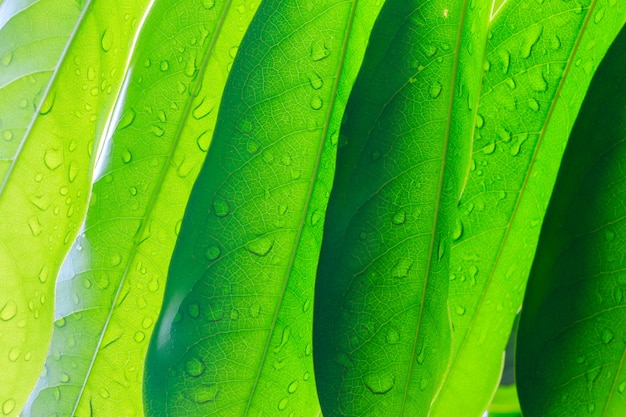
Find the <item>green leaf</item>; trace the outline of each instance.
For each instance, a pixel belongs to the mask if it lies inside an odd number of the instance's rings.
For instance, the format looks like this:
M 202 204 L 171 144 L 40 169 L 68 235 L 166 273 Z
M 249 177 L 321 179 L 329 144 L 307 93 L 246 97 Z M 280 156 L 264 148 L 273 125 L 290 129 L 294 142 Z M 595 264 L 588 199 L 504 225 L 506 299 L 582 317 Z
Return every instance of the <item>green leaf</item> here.
M 350 100 L 342 126 L 336 176 L 328 212 L 318 276 L 315 312 L 315 361 L 322 408 L 326 416 L 401 415 L 426 415 L 446 369 L 450 352 L 450 328 L 446 301 L 450 244 L 448 232 L 453 223 L 455 207 L 470 148 L 452 132 L 471 126 L 472 119 L 464 116 L 467 110 L 464 96 L 474 88 L 465 88 L 465 78 L 483 67 L 461 66 L 461 58 L 470 59 L 464 51 L 474 46 L 474 39 L 463 42 L 464 14 L 469 5 L 462 2 L 388 0 L 372 33 L 366 59 Z
M 491 22 L 490 33 L 484 56 L 484 75 L 480 77 L 481 92 L 469 106 L 475 110 L 476 127 L 464 133 L 473 139 L 473 158 L 459 204 L 457 224 L 453 227 L 449 299 L 454 329 L 454 351 L 449 372 L 431 414 L 436 417 L 463 416 L 479 416 L 486 409 L 498 383 L 502 367 L 502 354 L 516 314 L 520 308 L 542 221 L 563 150 L 575 116 L 578 112 L 587 86 L 598 62 L 623 24 L 625 13 L 624 4 L 606 0 L 573 3 L 551 0 L 540 3 L 509 0 Z
M 44 372 L 22 416 L 75 415 L 143 415 L 142 392 L 144 358 L 161 303 L 167 270 L 186 203 L 209 146 L 223 87 L 243 33 L 239 28 L 248 24 L 255 12 L 253 2 L 243 2 L 243 13 L 228 2 L 219 2 L 210 7 L 194 7 L 191 14 L 189 2 L 156 1 L 143 27 L 123 96 L 123 103 L 109 147 L 101 158 L 85 224 L 61 271 L 56 291 L 56 324 Z
M 325 209 L 332 180 L 338 125 L 366 47 L 368 34 L 380 7 L 374 1 L 351 1 L 267 0 L 262 3 L 244 39 L 227 84 L 213 141 L 191 196 L 170 267 L 163 308 L 148 350 L 145 389 L 146 406 L 150 415 L 228 414 L 241 416 L 304 413 L 314 416 L 319 414 L 311 353 L 313 288 Z
M 44 54 L 40 62 L 27 60 L 22 43 L 8 43 L 14 56 L 7 64 L 24 67 L 13 72 L 17 83 L 22 83 L 20 76 L 26 76 L 26 84 L 35 79 L 34 90 L 24 87 L 7 95 L 14 105 L 2 116 L 16 121 L 15 146 L 2 141 L 2 153 L 7 152 L 0 187 L 0 272 L 2 276 L 2 288 L 0 292 L 0 366 L 2 370 L 0 385 L 0 402 L 4 414 L 12 416 L 19 412 L 41 369 L 52 331 L 52 302 L 54 295 L 54 280 L 63 258 L 82 221 L 89 195 L 92 155 L 105 131 L 107 120 L 121 84 L 138 21 L 145 7 L 145 2 L 128 2 L 98 1 L 85 5 L 69 38 L 60 31 L 61 39 L 51 43 L 45 41 L 35 42 L 35 47 L 54 47 L 49 55 Z M 34 20 L 22 24 L 27 35 L 40 33 L 54 13 L 76 17 L 76 12 L 62 2 L 44 3 L 46 11 L 38 9 L 42 4 L 28 2 L 4 2 L 1 7 L 9 11 L 13 5 L 20 5 L 3 28 L 3 35 L 15 34 L 21 26 L 19 19 L 28 17 L 31 12 Z M 27 107 L 37 105 L 30 120 L 18 107 L 23 98 L 28 100 Z M 67 41 L 62 54 L 58 55 L 58 42 Z M 51 62 L 56 56 L 53 72 L 49 74 Z M 44 72 L 25 75 L 29 69 Z
M 626 265 L 623 256 L 626 234 L 623 161 L 626 156 L 624 137 L 626 122 L 626 63 L 623 58 L 626 42 L 626 30 L 622 29 L 620 35 L 612 46 L 594 78 L 568 144 L 545 221 L 521 316 L 516 363 L 520 399 L 525 417 L 573 415 L 623 416 L 626 412 L 626 372 L 623 366 L 626 355 L 626 313 L 624 309 L 624 269 Z

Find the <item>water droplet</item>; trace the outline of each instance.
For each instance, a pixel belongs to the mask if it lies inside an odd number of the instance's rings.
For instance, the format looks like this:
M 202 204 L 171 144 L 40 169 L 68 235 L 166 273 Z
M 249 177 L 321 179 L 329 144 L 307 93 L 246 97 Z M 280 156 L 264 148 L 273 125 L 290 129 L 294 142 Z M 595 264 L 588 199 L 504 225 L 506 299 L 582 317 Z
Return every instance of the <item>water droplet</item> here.
M 287 407 L 289 401 L 287 397 L 285 397 L 280 400 L 278 404 L 278 410 L 281 411 L 285 410 Z
M 622 381 L 618 386 L 618 392 L 621 394 L 623 394 L 626 389 L 626 381 Z
M 55 149 L 48 149 L 44 155 L 44 162 L 47 168 L 51 170 L 55 170 L 62 164 L 63 160 L 61 152 Z
M 2 56 L 2 58 L 0 59 L 0 63 L 4 66 L 8 66 L 11 63 L 13 58 L 13 53 L 11 52 L 9 52 Z
M 120 120 L 118 124 L 118 128 L 121 129 L 127 128 L 129 126 L 134 122 L 136 115 L 135 111 L 132 109 L 128 109 L 130 110 L 126 111 Z
M 316 226 L 319 222 L 322 216 L 322 215 L 318 210 L 314 210 L 311 215 L 311 224 L 312 226 Z
M 317 95 L 313 97 L 312 98 L 310 104 L 310 105 L 313 110 L 317 110 L 321 109 L 323 105 L 323 101 L 321 97 Z
M 185 368 L 186 373 L 190 376 L 196 378 L 201 376 L 205 371 L 206 367 L 203 361 L 199 358 L 193 358 L 186 363 Z
M 539 70 L 535 70 L 537 71 L 533 71 L 533 75 L 531 79 L 531 87 L 533 91 L 540 92 L 544 92 L 547 90 L 548 86 L 546 80 L 545 80 L 543 72 Z
M 395 385 L 395 379 L 392 374 L 386 373 L 377 374 L 375 373 L 368 373 L 363 378 L 363 382 L 366 388 L 372 393 L 378 395 L 383 395 L 387 393 L 393 389 Z
M 157 125 L 153 125 L 150 129 L 153 134 L 157 137 L 161 137 L 163 136 L 165 132 L 164 129 Z
M 14 346 L 16 347 L 11 348 L 9 352 L 8 359 L 12 362 L 16 362 L 21 354 L 21 348 L 18 346 Z
M 289 384 L 288 389 L 288 393 L 292 394 L 296 392 L 297 388 L 298 388 L 299 382 L 298 380 L 294 380 L 293 382 Z
M 260 257 L 264 257 L 269 253 L 272 248 L 274 244 L 274 240 L 267 237 L 261 237 L 250 242 L 246 245 L 246 249 L 251 253 Z
M 310 374 L 309 372 L 305 372 L 303 375 L 303 379 L 304 381 L 308 381 L 310 378 Z
M 207 152 L 209 148 L 211 142 L 212 136 L 211 131 L 207 130 L 200 134 L 196 140 L 196 143 L 199 149 L 204 152 Z
M 484 124 L 484 119 L 482 115 L 478 114 L 476 116 L 476 122 L 475 124 L 476 128 L 480 129 L 483 128 Z
M 456 219 L 455 225 L 452 232 L 452 237 L 453 241 L 456 241 L 460 239 L 464 231 L 463 224 L 460 219 Z
M 203 7 L 208 10 L 212 9 L 215 5 L 215 0 L 203 0 L 202 3 Z
M 399 334 L 395 329 L 391 328 L 387 333 L 386 337 L 387 343 L 392 344 L 396 344 L 399 342 L 400 336 L 399 338 Z
M 100 396 L 104 399 L 106 399 L 110 397 L 110 395 L 109 391 L 104 388 L 101 388 L 99 391 Z
M 455 310 L 457 314 L 461 316 L 465 314 L 466 310 L 463 306 L 459 305 L 457 305 L 456 310 Z
M 187 308 L 187 312 L 191 318 L 198 318 L 200 314 L 200 309 L 198 305 L 199 304 L 191 303 L 193 304 L 189 304 Z
M 216 197 L 213 202 L 212 206 L 214 215 L 221 218 L 222 218 L 227 216 L 230 212 L 230 207 L 227 201 L 221 198 L 217 197 Z
M 70 380 L 70 376 L 66 373 L 61 373 L 59 377 L 60 382 L 64 383 L 68 383 Z
M 16 404 L 15 400 L 13 398 L 9 398 L 3 403 L 2 408 L 3 414 L 8 415 L 14 411 Z
M 246 148 L 247 152 L 251 154 L 255 154 L 258 152 L 259 148 L 259 144 L 255 140 L 251 140 L 247 142 Z
M 410 270 L 415 262 L 409 259 L 401 259 L 397 261 L 392 270 L 392 276 L 395 278 L 406 278 L 409 274 Z
M 539 102 L 535 99 L 531 98 L 529 99 L 528 100 L 528 106 L 532 111 L 536 112 L 540 110 L 540 106 Z
M 130 163 L 132 159 L 132 155 L 130 151 L 127 148 L 122 154 L 122 160 L 124 164 L 126 164 Z
M 100 43 L 102 49 L 105 53 L 109 51 L 112 47 L 113 38 L 112 37 L 108 30 L 105 30 L 102 34 L 101 36 Z
M 35 215 L 28 220 L 28 225 L 31 231 L 32 235 L 36 237 L 40 235 L 42 231 L 42 228 L 38 218 Z
M 440 82 L 436 81 L 431 85 L 429 92 L 432 98 L 436 98 L 440 95 L 442 90 L 442 86 Z
M 168 70 L 169 68 L 169 62 L 166 60 L 162 60 L 159 67 L 162 72 L 164 72 Z
M 2 136 L 4 140 L 8 142 L 12 141 L 13 137 L 14 136 L 12 131 L 10 130 L 5 130 Z
M 527 30 L 520 49 L 521 56 L 524 58 L 530 57 L 533 48 L 537 43 L 543 31 L 543 24 L 537 24 L 530 26 Z
M 135 333 L 133 338 L 135 342 L 140 343 L 144 341 L 145 339 L 145 333 L 141 331 L 138 331 Z
M 483 152 L 485 155 L 489 155 L 494 153 L 496 149 L 496 143 L 495 141 L 488 144 L 483 148 Z
M 215 104 L 213 100 L 207 100 L 207 98 L 203 97 L 199 104 L 195 106 L 192 112 L 192 116 L 197 120 L 200 120 L 205 117 L 209 115 L 215 109 Z
M 609 329 L 605 329 L 602 333 L 601 338 L 603 343 L 607 344 L 611 342 L 614 338 L 614 333 Z
M 201 384 L 197 389 L 192 392 L 193 401 L 199 404 L 203 404 L 215 400 L 217 396 L 218 392 L 218 388 L 217 384 Z
M 216 259 L 220 256 L 221 252 L 218 246 L 210 246 L 205 252 L 205 254 L 206 258 L 210 261 L 212 261 Z
M 330 55 L 330 51 L 327 48 L 323 40 L 317 40 L 312 43 L 310 51 L 310 56 L 313 61 L 320 61 L 326 59 Z
M 507 74 L 509 70 L 510 62 L 510 53 L 507 51 L 503 49 L 499 49 L 498 53 L 498 57 L 502 66 L 502 72 L 503 74 Z
M 307 74 L 307 75 L 310 85 L 314 90 L 318 90 L 322 88 L 323 86 L 323 81 L 319 75 L 316 72 L 312 71 Z
M 395 225 L 401 225 L 405 224 L 406 220 L 406 212 L 403 208 L 394 214 L 392 219 L 392 223 Z
M 593 413 L 594 412 L 596 408 L 595 403 L 590 403 L 587 408 L 589 413 Z

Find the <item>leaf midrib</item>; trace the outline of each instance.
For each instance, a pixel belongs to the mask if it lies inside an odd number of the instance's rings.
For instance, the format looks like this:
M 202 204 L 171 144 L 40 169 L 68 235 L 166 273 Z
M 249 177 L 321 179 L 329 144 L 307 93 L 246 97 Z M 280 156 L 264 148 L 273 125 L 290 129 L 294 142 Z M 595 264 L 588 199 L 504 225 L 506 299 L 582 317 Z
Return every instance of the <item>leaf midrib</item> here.
M 352 6 L 347 24 L 338 67 L 334 80 L 333 89 L 330 100 L 318 151 L 312 176 L 306 198 L 292 252 L 283 280 L 283 284 L 266 341 L 255 379 L 248 400 L 243 416 L 248 417 L 253 398 L 256 391 L 267 356 L 271 341 L 282 305 L 295 260 L 295 256 L 298 248 L 303 229 L 306 223 L 306 217 L 309 211 L 310 204 L 315 186 L 324 145 L 325 145 L 331 118 L 334 110 L 339 85 L 340 77 L 345 62 L 345 58 L 354 20 L 356 14 L 356 10 L 359 0 L 354 0 Z M 318 414 L 321 415 L 321 407 Z
M 139 240 L 143 235 L 148 223 L 146 220 L 150 218 L 158 199 L 159 191 L 169 171 L 172 160 L 191 112 L 195 97 L 195 95 L 190 94 L 183 112 L 180 123 L 170 149 L 167 160 L 163 165 L 162 169 L 156 182 L 155 191 L 150 198 L 144 216 L 138 217 L 143 219 L 140 227 L 136 233 L 133 244 L 126 267 L 122 276 L 115 295 L 112 300 L 108 315 L 101 332 L 100 337 L 96 346 L 88 369 L 75 402 L 71 417 L 75 415 L 89 378 L 115 309 L 116 304 L 129 272 L 132 261 L 137 254 L 139 245 L 144 240 Z M 199 71 L 196 78 L 192 84 L 194 88 L 189 91 L 194 91 L 201 82 L 205 73 L 228 13 L 232 4 L 232 0 L 228 0 L 221 15 Z M 136 39 L 128 55 L 132 57 L 132 53 L 137 44 L 137 39 L 146 20 L 154 4 L 155 0 L 151 0 L 144 13 L 142 20 L 136 31 Z M 126 76 L 127 78 L 129 65 L 126 66 Z

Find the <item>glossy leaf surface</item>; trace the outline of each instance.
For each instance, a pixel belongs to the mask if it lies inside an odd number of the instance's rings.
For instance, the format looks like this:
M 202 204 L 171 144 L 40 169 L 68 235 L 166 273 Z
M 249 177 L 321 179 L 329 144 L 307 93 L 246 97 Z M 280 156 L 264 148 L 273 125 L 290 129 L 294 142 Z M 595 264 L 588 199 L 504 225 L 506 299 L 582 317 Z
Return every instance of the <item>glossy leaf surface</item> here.
M 244 39 L 227 84 L 214 139 L 190 199 L 170 268 L 163 308 L 149 348 L 146 371 L 146 404 L 150 415 L 275 415 L 279 413 L 318 416 L 319 410 L 313 373 L 311 328 L 314 280 L 326 204 L 332 179 L 337 134 L 342 113 L 365 50 L 368 34 L 380 7 L 373 1 L 341 1 L 267 0 L 263 2 Z
M 20 127 L 11 138 L 17 143 L 1 142 L 8 151 L 0 185 L 0 273 L 2 277 L 0 296 L 0 364 L 3 373 L 0 382 L 0 401 L 4 415 L 17 415 L 42 368 L 52 329 L 54 281 L 62 261 L 82 222 L 89 195 L 93 155 L 106 129 L 108 117 L 119 91 L 136 29 L 148 1 L 104 1 L 86 3 L 60 55 L 43 53 L 40 64 L 18 59 L 24 51 L 20 43 L 9 43 L 14 49 L 14 58 L 7 64 L 25 67 L 8 74 L 25 75 L 26 67 L 45 71 L 26 76 L 26 83 L 35 78 L 33 86 L 18 89 L 14 94 L 29 94 L 28 88 L 39 88 L 29 105 L 39 102 L 29 121 L 24 117 L 16 126 Z M 58 7 L 51 3 L 2 2 L 3 11 L 24 12 L 15 14 L 5 24 L 2 34 L 11 34 L 14 19 L 28 18 L 30 11 L 46 5 L 46 13 L 39 11 L 39 17 L 21 29 L 31 33 L 41 33 L 46 24 L 53 26 L 51 18 L 56 13 L 71 13 L 61 1 Z M 45 72 L 54 56 L 58 56 L 52 74 Z M 17 95 L 12 103 L 19 104 L 24 97 Z M 43 48 L 45 41 L 32 43 Z M 27 8 L 13 8 L 20 3 Z M 48 85 L 43 80 L 47 75 L 49 79 Z
M 549 0 L 544 2 L 510 1 L 504 3 L 492 20 L 483 59 L 484 72 L 478 80 L 482 90 L 468 105 L 475 110 L 475 126 L 464 134 L 473 141 L 472 161 L 459 204 L 457 223 L 453 226 L 449 301 L 454 329 L 454 351 L 448 375 L 432 412 L 433 417 L 480 416 L 487 407 L 499 380 L 502 367 L 502 354 L 516 314 L 520 308 L 542 221 L 563 150 L 586 88 L 598 63 L 624 21 L 624 4 L 619 2 L 595 1 L 576 3 Z
M 238 28 L 247 25 L 256 10 L 252 2 L 244 2 L 244 13 L 225 0 L 211 6 L 183 1 L 158 1 L 152 7 L 139 40 L 118 114 L 115 131 L 101 159 L 85 225 L 62 269 L 58 280 L 56 296 L 55 329 L 45 371 L 31 397 L 24 416 L 71 415 L 143 415 L 142 390 L 144 360 L 149 339 L 160 308 L 169 262 L 188 198 L 209 146 L 223 87 L 243 33 Z
M 466 47 L 462 42 L 464 3 L 405 1 L 388 0 L 380 15 L 373 32 L 364 64 L 350 100 L 342 126 L 336 176 L 328 212 L 317 282 L 314 353 L 322 408 L 326 416 L 388 415 L 393 416 L 426 415 L 446 369 L 450 352 L 450 328 L 446 301 L 450 244 L 448 231 L 453 223 L 456 202 L 469 149 L 466 143 L 457 142 L 452 132 L 461 126 L 470 127 L 473 120 L 465 117 L 465 101 L 457 97 L 457 80 L 469 75 L 475 67 L 460 68 L 461 50 Z
M 612 46 L 594 78 L 571 136 L 546 217 L 521 316 L 516 363 L 520 398 L 524 415 L 528 417 L 574 415 L 605 416 L 623 416 L 626 412 L 626 372 L 623 366 L 626 355 L 626 310 L 624 306 L 625 281 L 623 248 L 626 241 L 624 165 L 626 150 L 624 143 L 626 120 L 626 67 L 623 56 L 626 45 L 626 31 L 622 30 L 617 40 Z

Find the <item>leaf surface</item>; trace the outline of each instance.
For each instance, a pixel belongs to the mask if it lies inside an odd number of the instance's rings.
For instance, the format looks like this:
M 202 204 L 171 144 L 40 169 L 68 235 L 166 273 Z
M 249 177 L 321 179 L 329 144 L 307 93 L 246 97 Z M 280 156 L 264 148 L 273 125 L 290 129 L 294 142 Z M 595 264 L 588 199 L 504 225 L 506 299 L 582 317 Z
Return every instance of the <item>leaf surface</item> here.
M 183 1 L 159 1 L 154 4 L 144 25 L 116 117 L 116 129 L 100 160 L 90 205 L 82 232 L 74 244 L 59 276 L 56 292 L 55 328 L 44 372 L 32 394 L 24 416 L 72 415 L 143 415 L 142 394 L 144 360 L 148 344 L 161 304 L 167 271 L 186 203 L 209 146 L 225 81 L 243 33 L 239 28 L 247 26 L 256 9 L 252 2 L 244 2 L 239 10 L 229 0 L 203 4 Z
M 26 95 L 9 96 L 14 105 L 0 104 L 11 108 L 1 117 L 15 120 L 16 130 L 11 139 L 16 141 L 15 146 L 9 144 L 0 184 L 0 272 L 2 279 L 0 290 L 0 363 L 2 370 L 0 385 L 0 402 L 3 414 L 12 416 L 19 413 L 41 369 L 52 331 L 54 281 L 62 261 L 81 224 L 88 200 L 93 156 L 106 129 L 108 117 L 117 96 L 128 61 L 128 53 L 147 1 L 100 1 L 85 3 L 69 38 L 60 31 L 61 38 L 53 42 L 33 40 L 33 48 L 50 46 L 51 50 L 42 54 L 40 58 L 22 56 L 28 48 L 23 43 L 10 41 L 6 44 L 15 49 L 1 56 L 13 55 L 7 66 L 23 67 L 1 72 L 16 80 L 6 88 L 22 83 L 25 75 L 28 86 L 10 93 Z M 5 2 L 0 7 L 17 14 L 5 14 L 2 34 L 25 36 L 44 32 L 47 25 L 54 26 L 52 18 L 56 13 L 76 16 L 75 12 L 61 1 L 58 8 L 52 2 Z M 19 105 L 24 98 L 28 101 L 27 106 L 33 106 L 30 121 Z M 19 19 L 29 17 L 36 19 L 25 24 L 26 34 L 19 32 Z M 59 55 L 59 43 L 66 40 L 63 52 Z M 28 68 L 38 72 L 26 76 Z M 54 36 L 58 29 L 52 29 L 49 33 Z M 49 72 L 54 58 L 53 73 Z
M 625 289 L 623 249 L 626 235 L 623 161 L 625 157 L 626 64 L 622 56 L 626 46 L 626 32 L 623 28 L 594 77 L 569 141 L 546 217 L 521 316 L 516 363 L 520 400 L 524 416 L 561 416 L 565 415 L 622 416 L 626 413 L 626 371 L 623 366 L 626 355 L 624 293 Z
M 502 355 L 516 314 L 520 308 L 542 221 L 567 137 L 582 101 L 584 92 L 598 63 L 624 21 L 624 5 L 618 2 L 594 1 L 574 3 L 551 0 L 543 2 L 507 1 L 491 22 L 484 58 L 484 73 L 480 78 L 481 92 L 469 106 L 475 110 L 475 126 L 464 134 L 473 138 L 473 154 L 470 169 L 459 203 L 457 223 L 453 226 L 449 298 L 454 330 L 454 351 L 449 372 L 431 415 L 436 417 L 463 416 L 481 416 L 496 390 L 502 368 Z
M 390 1 L 385 4 L 372 34 L 367 55 L 346 112 L 342 126 L 336 176 L 328 212 L 316 287 L 315 344 L 316 371 L 324 415 L 331 416 L 387 415 L 392 416 L 426 415 L 439 387 L 450 355 L 450 328 L 446 301 L 450 244 L 448 236 L 455 214 L 455 205 L 469 153 L 469 142 L 457 141 L 454 131 L 472 126 L 463 97 L 473 91 L 462 84 L 477 68 L 460 64 L 469 57 L 465 48 L 475 48 L 480 38 L 464 39 L 462 35 L 469 2 Z
M 313 376 L 311 329 L 314 281 L 326 204 L 332 180 L 339 123 L 367 43 L 367 35 L 380 8 L 375 1 L 348 1 L 268 0 L 262 3 L 243 41 L 227 84 L 213 141 L 202 170 L 192 192 L 170 268 L 161 315 L 152 338 L 147 357 L 145 393 L 146 407 L 151 415 L 275 415 L 280 412 L 318 416 L 319 408 Z

